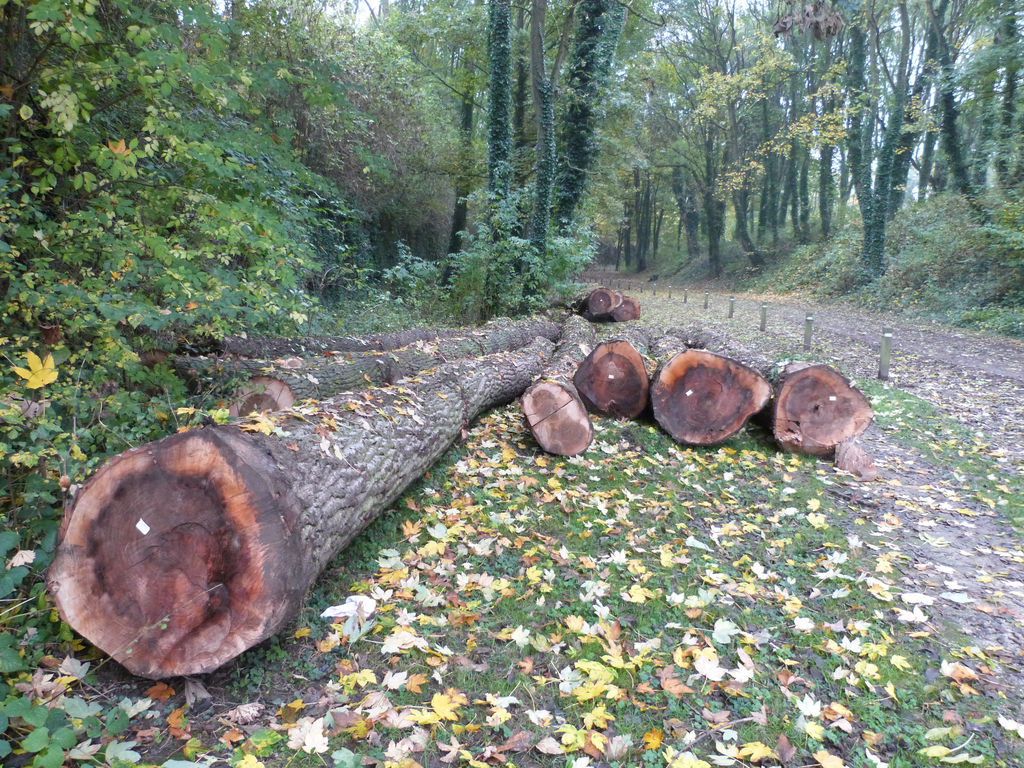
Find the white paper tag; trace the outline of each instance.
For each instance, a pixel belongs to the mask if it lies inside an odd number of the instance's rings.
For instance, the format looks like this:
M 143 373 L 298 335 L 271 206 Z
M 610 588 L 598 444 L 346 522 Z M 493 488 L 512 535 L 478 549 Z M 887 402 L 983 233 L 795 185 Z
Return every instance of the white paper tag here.
M 609 380 L 614 379 L 614 375 L 613 374 L 609 374 L 608 377 Z
M 828 397 L 830 402 L 835 402 L 837 399 L 837 397 L 833 395 Z
M 690 397 L 693 393 L 693 391 L 692 390 L 688 390 L 684 393 L 686 397 Z
M 136 524 L 136 528 L 144 535 L 148 534 L 151 529 L 149 525 L 141 518 L 140 518 Z

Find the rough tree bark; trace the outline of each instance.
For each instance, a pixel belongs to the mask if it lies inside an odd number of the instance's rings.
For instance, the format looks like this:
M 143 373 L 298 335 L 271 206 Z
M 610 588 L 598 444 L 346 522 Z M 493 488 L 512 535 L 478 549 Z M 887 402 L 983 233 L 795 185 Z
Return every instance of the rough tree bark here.
M 572 314 L 565 321 L 559 342 L 550 361 L 545 367 L 543 377 L 528 388 L 521 398 L 521 406 L 529 428 L 541 449 L 549 453 L 568 456 L 584 453 L 593 440 L 593 426 L 586 408 L 573 383 L 572 376 L 581 362 L 593 349 L 595 342 L 594 328 L 587 320 Z
M 205 428 L 171 436 L 111 458 L 84 486 L 63 523 L 57 553 L 48 573 L 48 586 L 65 621 L 135 674 L 156 679 L 211 671 L 276 632 L 298 611 L 303 595 L 327 563 L 443 453 L 468 422 L 486 409 L 516 398 L 540 373 L 553 345 L 540 338 L 524 350 L 449 363 L 404 384 L 323 401 L 315 412 L 284 422 L 285 436 L 245 432 L 235 426 Z

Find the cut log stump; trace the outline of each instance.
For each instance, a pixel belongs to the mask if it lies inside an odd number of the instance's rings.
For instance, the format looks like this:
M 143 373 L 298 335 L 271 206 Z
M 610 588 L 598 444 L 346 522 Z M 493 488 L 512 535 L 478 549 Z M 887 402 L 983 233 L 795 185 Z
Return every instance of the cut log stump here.
M 699 349 L 689 349 L 674 356 L 657 370 L 651 382 L 651 402 L 655 420 L 678 442 L 697 445 L 717 445 L 737 433 L 750 417 L 764 408 L 771 396 L 771 386 L 760 373 L 729 358 Z
M 298 612 L 305 592 L 328 562 L 439 458 L 468 422 L 486 409 L 515 399 L 540 373 L 553 348 L 551 342 L 540 338 L 524 349 L 445 364 L 404 383 L 327 400 L 295 417 L 283 414 L 285 435 L 261 434 L 230 425 L 180 433 L 113 457 L 85 484 L 65 518 L 47 582 L 61 615 L 72 627 L 135 674 L 155 679 L 209 672 L 280 630 Z
M 834 463 L 837 468 L 850 473 L 863 480 L 875 480 L 878 476 L 878 470 L 873 461 L 860 444 L 857 438 L 850 438 L 838 444 L 835 449 Z
M 586 303 L 586 310 L 592 317 L 597 318 L 610 314 L 616 307 L 622 303 L 622 294 L 607 288 L 601 287 L 591 292 L 588 297 Z
M 635 347 L 626 340 L 611 340 L 599 343 L 580 365 L 573 377 L 576 388 L 589 410 L 624 418 L 634 418 L 640 415 L 648 405 L 649 377 L 644 360 Z
M 546 452 L 559 455 L 571 456 L 583 453 L 593 441 L 593 426 L 586 408 L 572 381 L 572 374 L 594 347 L 594 330 L 590 323 L 577 315 L 570 315 L 564 323 L 560 340 L 542 378 L 527 389 L 521 400 L 521 406 L 528 425 L 539 446 Z
M 840 443 L 863 433 L 871 423 L 873 412 L 865 396 L 844 376 L 833 368 L 823 364 L 791 363 L 784 368 L 777 378 L 775 398 L 772 407 L 772 428 L 775 439 L 784 450 L 819 456 L 829 456 Z

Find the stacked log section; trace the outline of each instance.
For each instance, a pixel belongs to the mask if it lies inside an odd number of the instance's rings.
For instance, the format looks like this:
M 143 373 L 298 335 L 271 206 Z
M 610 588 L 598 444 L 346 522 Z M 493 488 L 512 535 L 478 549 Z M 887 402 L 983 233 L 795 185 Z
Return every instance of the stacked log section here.
M 448 363 L 403 384 L 326 400 L 300 420 L 285 415 L 287 436 L 266 435 L 227 425 L 181 433 L 114 457 L 87 482 L 63 522 L 60 542 L 48 575 L 48 586 L 63 617 L 74 629 L 137 675 L 154 678 L 209 672 L 278 631 L 298 611 L 305 592 L 326 563 L 436 461 L 471 419 L 487 409 L 514 400 L 539 375 L 552 350 L 551 342 L 540 338 L 523 350 Z
M 539 446 L 548 453 L 569 456 L 582 454 L 593 441 L 593 426 L 586 408 L 572 381 L 572 374 L 594 347 L 594 331 L 590 323 L 578 316 L 569 316 L 563 326 L 561 339 L 550 362 L 546 366 L 542 379 L 530 386 L 521 398 L 521 406 L 528 425 Z
M 829 366 L 821 364 L 791 363 L 784 368 L 777 380 L 775 400 L 772 409 L 773 435 L 783 450 L 819 456 L 829 456 L 840 443 L 863 433 L 872 421 L 873 413 L 866 397 L 843 375 Z
M 651 391 L 652 410 L 656 421 L 678 442 L 697 445 L 716 445 L 736 434 L 751 416 L 764 408 L 771 396 L 771 386 L 761 374 L 729 358 L 699 349 L 689 349 L 676 355 L 659 368 L 652 380 Z
M 543 319 L 530 318 L 514 322 L 506 320 L 492 321 L 478 331 L 461 336 L 442 338 L 432 342 L 420 341 L 400 349 L 312 358 L 291 357 L 269 361 L 236 359 L 220 360 L 201 358 L 187 358 L 179 361 L 178 368 L 187 376 L 209 375 L 240 378 L 246 381 L 229 397 L 229 413 L 233 416 L 242 416 L 256 411 L 281 410 L 302 399 L 321 399 L 359 388 L 389 384 L 449 360 L 523 348 L 538 336 L 555 341 L 561 331 L 557 324 Z
M 608 315 L 621 303 L 623 298 L 621 293 L 602 287 L 591 292 L 588 297 L 586 303 L 586 309 L 589 314 L 596 318 Z
M 640 304 L 636 299 L 630 296 L 623 296 L 620 304 L 611 311 L 612 319 L 617 322 L 625 322 L 640 319 Z
M 259 359 L 293 356 L 317 356 L 328 352 L 339 353 L 353 353 L 397 349 L 418 342 L 425 342 L 467 334 L 468 328 L 415 328 L 362 336 L 314 336 L 293 338 L 283 337 L 248 337 L 234 336 L 225 338 L 220 345 L 223 352 L 227 354 Z
M 624 340 L 613 340 L 599 343 L 579 366 L 573 378 L 577 390 L 589 410 L 623 418 L 634 418 L 640 415 L 647 406 L 649 391 L 649 377 L 643 358 L 633 345 Z

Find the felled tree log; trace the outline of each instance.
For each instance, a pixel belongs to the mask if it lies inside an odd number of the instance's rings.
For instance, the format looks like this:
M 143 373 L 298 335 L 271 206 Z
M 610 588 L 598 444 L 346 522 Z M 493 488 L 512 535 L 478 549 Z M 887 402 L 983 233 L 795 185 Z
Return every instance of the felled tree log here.
M 878 476 L 878 470 L 872 459 L 860 444 L 857 438 L 848 438 L 837 445 L 835 449 L 834 464 L 838 469 L 849 472 L 862 480 L 875 480 Z
M 737 433 L 751 416 L 762 410 L 771 396 L 771 386 L 760 373 L 730 358 L 700 349 L 688 349 L 677 354 L 660 366 L 652 378 L 650 394 L 653 414 L 657 422 L 678 442 L 699 445 L 717 445 Z
M 236 377 L 245 381 L 230 398 L 229 411 L 231 416 L 247 415 L 253 411 L 278 410 L 289 407 L 297 400 L 329 397 L 342 392 L 364 387 L 392 383 L 448 360 L 522 348 L 538 336 L 553 340 L 557 339 L 560 330 L 557 324 L 546 320 L 531 318 L 518 321 L 504 319 L 492 321 L 478 330 L 457 337 L 441 338 L 431 342 L 420 341 L 400 349 L 312 358 L 293 357 L 269 361 L 193 358 L 182 361 L 178 367 L 188 375 L 221 378 Z
M 873 412 L 865 396 L 844 376 L 833 368 L 823 364 L 791 363 L 783 368 L 777 377 L 775 398 L 772 405 L 772 429 L 774 437 L 784 450 L 820 456 L 828 456 L 844 441 L 862 434 L 871 423 Z
M 262 434 L 234 426 L 206 428 L 174 435 L 111 458 L 83 487 L 64 521 L 56 554 L 48 573 L 48 586 L 63 617 L 72 627 L 135 674 L 155 679 L 211 671 L 279 630 L 298 610 L 305 593 L 323 567 L 447 449 L 467 423 L 484 410 L 516 398 L 541 372 L 553 344 L 539 338 L 523 350 L 448 363 L 400 385 L 340 396 L 297 415 L 281 415 L 283 434 Z
M 563 324 L 561 338 L 550 361 L 546 366 L 542 378 L 527 388 L 521 399 L 521 406 L 528 425 L 539 446 L 548 453 L 569 456 L 582 454 L 593 441 L 593 426 L 586 408 L 573 383 L 572 376 L 579 364 L 594 348 L 594 329 L 588 321 L 576 315 L 570 315 Z
M 296 356 L 305 357 L 321 355 L 326 352 L 353 353 L 397 349 L 421 341 L 429 341 L 456 336 L 465 335 L 469 329 L 444 327 L 440 328 L 416 328 L 359 336 L 313 336 L 289 338 L 285 337 L 248 337 L 236 336 L 226 337 L 221 344 L 222 353 L 246 357 L 263 359 Z
M 643 412 L 648 402 L 649 378 L 645 362 L 636 348 L 627 340 L 610 340 L 598 344 L 579 366 L 573 377 L 575 387 L 589 410 L 624 418 L 635 418 Z
M 640 319 L 640 304 L 634 297 L 628 296 L 623 296 L 621 303 L 612 310 L 610 314 L 612 319 L 617 322 L 624 322 Z

